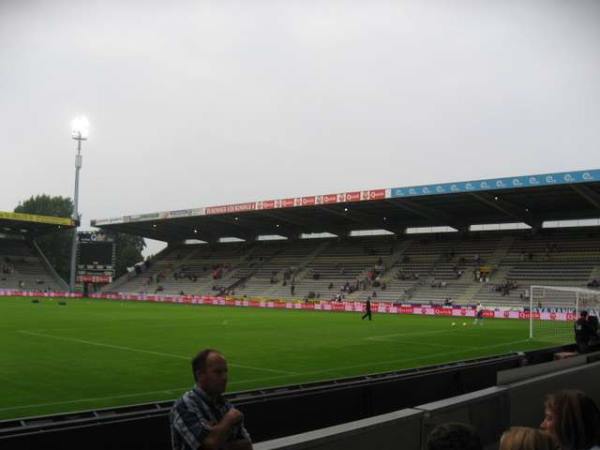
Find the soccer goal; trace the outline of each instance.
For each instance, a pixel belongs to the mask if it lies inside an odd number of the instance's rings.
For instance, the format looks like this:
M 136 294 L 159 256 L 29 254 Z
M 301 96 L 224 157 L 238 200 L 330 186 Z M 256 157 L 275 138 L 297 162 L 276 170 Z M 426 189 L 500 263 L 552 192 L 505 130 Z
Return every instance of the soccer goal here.
M 532 285 L 529 290 L 530 310 L 530 338 L 537 337 L 537 338 L 555 336 L 572 336 L 574 332 L 573 323 L 577 318 L 581 310 L 587 310 L 590 315 L 598 316 L 600 309 L 600 291 L 574 287 Z

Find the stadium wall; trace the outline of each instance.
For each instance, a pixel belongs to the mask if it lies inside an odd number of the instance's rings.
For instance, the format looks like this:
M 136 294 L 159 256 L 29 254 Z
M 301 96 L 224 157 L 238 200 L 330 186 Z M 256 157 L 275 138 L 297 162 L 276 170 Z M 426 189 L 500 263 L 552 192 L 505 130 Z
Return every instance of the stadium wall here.
M 112 300 L 118 300 L 156 302 L 238 307 L 248 307 L 303 310 L 311 310 L 333 312 L 364 312 L 364 302 L 359 301 L 351 302 L 347 301 L 343 302 L 322 301 L 318 302 L 301 302 L 270 300 L 260 300 L 256 299 L 244 300 L 222 297 L 202 296 L 150 295 L 128 294 L 101 294 L 91 294 L 89 298 Z M 398 305 L 388 302 L 382 302 L 378 303 L 372 302 L 372 312 L 388 314 L 405 314 L 454 317 L 467 317 L 474 318 L 476 309 L 469 307 L 422 306 Z M 530 315 L 528 311 L 519 311 L 509 307 L 497 307 L 493 310 L 489 309 L 484 311 L 484 317 L 489 318 L 530 320 Z M 534 312 L 532 317 L 536 320 L 557 321 L 571 321 L 576 319 L 574 312 Z
M 600 385 L 596 382 L 600 376 L 600 362 L 591 362 L 600 359 L 600 353 L 587 357 L 587 365 L 552 372 L 552 368 L 546 365 L 545 370 L 551 372 L 522 382 L 484 389 L 479 391 L 362 420 L 301 434 L 259 443 L 254 446 L 254 450 L 319 450 L 332 449 L 359 450 L 367 448 L 376 448 L 380 450 L 395 450 L 399 448 L 410 450 L 424 449 L 427 436 L 436 425 L 449 422 L 469 423 L 477 429 L 485 447 L 492 447 L 498 442 L 502 433 L 511 426 L 521 426 L 538 427 L 543 419 L 544 398 L 548 393 L 563 389 L 577 389 L 585 391 L 600 405 Z M 562 364 L 558 360 L 554 368 L 560 368 Z

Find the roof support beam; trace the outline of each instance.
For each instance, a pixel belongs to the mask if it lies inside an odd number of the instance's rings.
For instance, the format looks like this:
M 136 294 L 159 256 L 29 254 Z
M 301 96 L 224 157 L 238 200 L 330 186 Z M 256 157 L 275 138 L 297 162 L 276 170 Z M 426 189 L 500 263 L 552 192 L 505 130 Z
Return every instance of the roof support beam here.
M 286 226 L 281 225 L 281 228 L 291 230 L 297 238 L 301 233 L 310 232 L 319 232 L 323 231 L 332 233 L 333 234 L 337 234 L 332 226 L 325 224 L 327 223 L 319 222 L 324 224 L 322 225 L 316 225 L 314 221 L 310 221 L 295 217 L 291 218 L 286 213 L 271 210 L 267 212 L 263 210 L 260 214 L 283 223 L 289 224 Z
M 259 213 L 266 217 L 290 224 L 300 228 L 309 228 L 314 226 L 314 223 L 309 221 L 294 217 L 294 218 L 289 217 L 286 213 L 279 212 L 272 210 L 267 211 L 263 210 Z
M 539 229 L 542 225 L 542 221 L 529 212 L 529 211 L 510 202 L 493 195 L 485 193 L 470 193 L 469 195 L 490 207 L 506 215 L 508 219 L 514 220 L 525 223 L 534 229 Z
M 600 209 L 600 195 L 587 186 L 583 185 L 572 184 L 570 186 L 572 190 L 573 190 L 597 209 Z
M 382 217 L 349 208 L 344 208 L 344 211 L 340 211 L 338 207 L 326 206 L 318 206 L 317 208 L 321 210 L 335 215 L 357 224 L 375 229 L 382 229 L 395 234 L 404 234 L 406 228 L 396 226 Z
M 406 199 L 395 198 L 386 200 L 386 202 L 413 214 L 438 223 L 444 225 L 452 227 L 460 231 L 468 231 L 468 224 L 459 220 L 453 216 L 430 207 L 421 205 Z
M 221 234 L 224 237 L 235 237 L 249 241 L 256 240 L 256 237 L 260 234 L 258 231 L 258 225 L 249 220 L 235 220 L 238 218 L 231 218 L 223 216 L 213 216 L 211 220 L 225 225 L 224 230 Z

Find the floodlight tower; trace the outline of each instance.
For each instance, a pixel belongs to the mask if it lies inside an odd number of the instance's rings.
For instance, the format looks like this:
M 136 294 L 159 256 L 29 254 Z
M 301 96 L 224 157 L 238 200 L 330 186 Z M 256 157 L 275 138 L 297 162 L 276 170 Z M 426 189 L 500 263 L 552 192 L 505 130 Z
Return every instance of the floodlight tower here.
M 77 141 L 77 153 L 75 161 L 75 178 L 74 201 L 74 206 L 72 218 L 75 222 L 75 226 L 73 232 L 73 236 L 71 256 L 70 281 L 69 288 L 72 293 L 75 289 L 76 267 L 77 243 L 77 231 L 80 220 L 80 216 L 78 210 L 79 184 L 79 173 L 82 166 L 82 158 L 81 153 L 82 141 L 87 140 L 89 132 L 89 122 L 86 117 L 81 116 L 76 118 L 72 122 L 72 138 Z

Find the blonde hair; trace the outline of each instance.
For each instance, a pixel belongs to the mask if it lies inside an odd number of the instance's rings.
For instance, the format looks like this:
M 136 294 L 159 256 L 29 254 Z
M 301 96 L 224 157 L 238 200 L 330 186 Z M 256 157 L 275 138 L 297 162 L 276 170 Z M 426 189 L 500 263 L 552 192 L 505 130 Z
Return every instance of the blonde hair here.
M 512 427 L 503 434 L 501 438 L 499 450 L 553 450 L 557 449 L 557 445 L 550 435 L 540 430 L 524 427 Z

